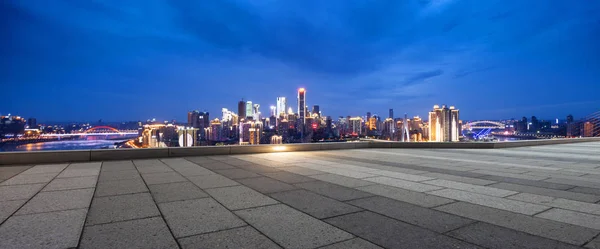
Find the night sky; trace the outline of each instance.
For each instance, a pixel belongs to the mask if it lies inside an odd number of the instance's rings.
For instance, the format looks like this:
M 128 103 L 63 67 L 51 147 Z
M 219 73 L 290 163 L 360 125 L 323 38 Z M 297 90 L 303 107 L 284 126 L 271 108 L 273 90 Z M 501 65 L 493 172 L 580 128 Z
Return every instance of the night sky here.
M 266 114 L 278 95 L 287 96 L 289 104 L 296 110 L 296 89 L 306 87 L 308 106 L 318 104 L 326 116 L 364 115 L 367 111 L 385 116 L 392 107 L 398 117 L 402 114 L 426 116 L 434 104 L 454 105 L 461 110 L 461 119 L 500 119 L 535 115 L 540 118 L 562 118 L 571 113 L 577 118 L 600 110 L 600 0 L 474 0 L 470 1 L 430 0 L 355 1 L 351 0 L 130 0 L 126 1 L 60 0 L 0 0 L 0 86 L 0 113 L 34 117 L 42 121 L 108 121 L 145 120 L 149 118 L 185 120 L 187 111 L 195 109 L 211 111 L 211 118 L 219 117 L 222 106 L 237 111 L 237 102 L 242 98 L 261 104 L 261 111 Z

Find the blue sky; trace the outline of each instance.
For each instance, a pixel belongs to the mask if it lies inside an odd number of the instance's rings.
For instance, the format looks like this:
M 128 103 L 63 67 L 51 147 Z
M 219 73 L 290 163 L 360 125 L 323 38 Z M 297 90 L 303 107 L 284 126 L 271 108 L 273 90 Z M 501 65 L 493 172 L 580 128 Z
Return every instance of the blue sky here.
M 536 115 L 542 118 L 561 118 L 572 113 L 576 118 L 600 110 L 600 1 L 516 0 L 407 0 L 403 1 L 331 0 L 219 0 L 211 1 L 177 0 L 84 1 L 74 0 L 9 0 L 0 2 L 1 34 L 0 55 L 0 112 L 36 117 L 40 120 L 144 120 L 149 118 L 185 120 L 186 111 L 194 109 L 209 110 L 212 117 L 218 116 L 222 107 L 234 109 L 241 98 L 260 103 L 265 113 L 279 95 L 287 97 L 295 109 L 296 88 L 307 87 L 307 105 L 318 104 L 326 115 L 363 115 L 368 111 L 386 116 L 388 108 L 394 108 L 396 114 L 425 115 L 434 104 L 456 105 L 463 119 L 498 119 Z

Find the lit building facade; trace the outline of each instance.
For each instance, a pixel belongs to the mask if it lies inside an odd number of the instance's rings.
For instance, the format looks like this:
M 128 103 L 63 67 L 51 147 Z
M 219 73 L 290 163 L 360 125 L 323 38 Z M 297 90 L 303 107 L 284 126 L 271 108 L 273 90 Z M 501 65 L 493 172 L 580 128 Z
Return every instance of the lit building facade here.
M 306 91 L 304 88 L 300 88 L 298 91 L 298 113 L 300 122 L 303 126 L 305 124 L 306 110 Z
M 459 141 L 459 110 L 452 106 L 448 107 L 444 105 L 442 107 L 435 105 L 433 109 L 429 114 L 429 142 L 454 142 Z
M 286 113 L 287 107 L 287 102 L 286 97 L 277 97 L 276 108 L 276 115 L 274 116 L 279 116 Z
M 246 104 L 246 109 L 245 118 L 248 119 L 248 118 L 253 116 L 253 106 L 252 101 L 247 101 Z
M 349 127 L 350 133 L 354 136 L 360 136 L 362 133 L 362 118 L 360 117 L 354 117 L 349 119 Z

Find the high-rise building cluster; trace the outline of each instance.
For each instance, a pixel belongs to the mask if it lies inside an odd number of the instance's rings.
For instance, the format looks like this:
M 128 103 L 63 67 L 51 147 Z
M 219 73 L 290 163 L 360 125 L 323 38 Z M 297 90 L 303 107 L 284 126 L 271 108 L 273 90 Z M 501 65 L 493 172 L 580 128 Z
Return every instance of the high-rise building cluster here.
M 446 105 L 438 106 L 440 105 L 435 105 L 432 110 L 429 114 L 429 141 L 434 142 L 454 142 L 459 141 L 460 134 L 459 119 L 459 110 L 453 106 L 447 107 Z

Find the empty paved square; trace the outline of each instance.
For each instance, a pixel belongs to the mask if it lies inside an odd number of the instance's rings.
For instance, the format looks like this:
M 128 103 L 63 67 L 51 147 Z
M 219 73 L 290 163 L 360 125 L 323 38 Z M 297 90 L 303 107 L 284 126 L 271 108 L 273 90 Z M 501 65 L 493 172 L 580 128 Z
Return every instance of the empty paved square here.
M 419 248 L 575 248 L 600 249 L 600 153 L 600 142 L 487 150 L 447 149 L 365 149 L 210 156 L 80 163 L 48 164 L 0 167 L 0 248 L 324 248 L 328 249 Z

